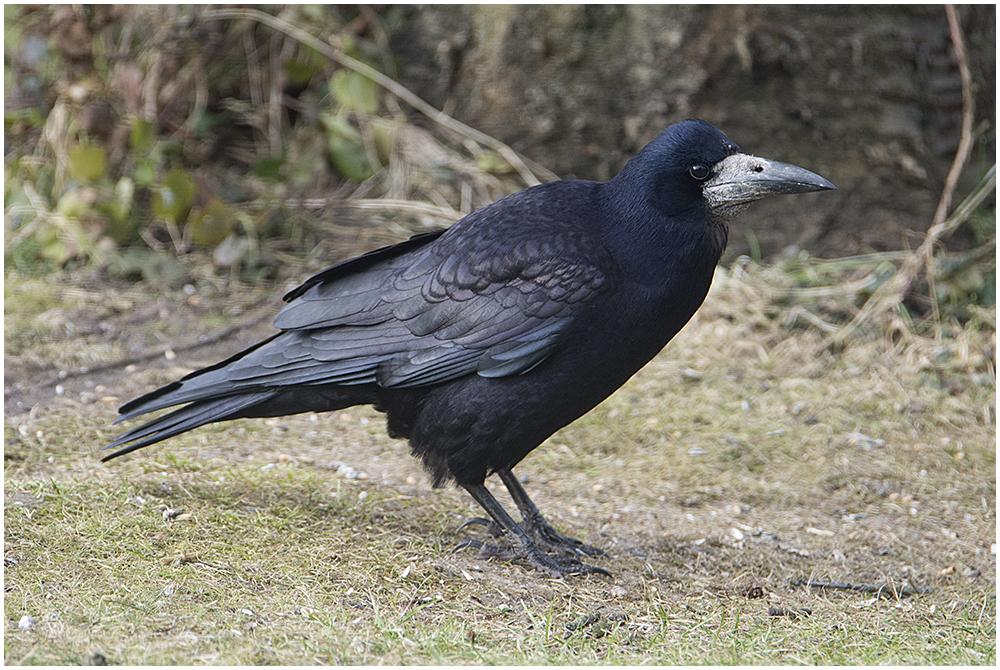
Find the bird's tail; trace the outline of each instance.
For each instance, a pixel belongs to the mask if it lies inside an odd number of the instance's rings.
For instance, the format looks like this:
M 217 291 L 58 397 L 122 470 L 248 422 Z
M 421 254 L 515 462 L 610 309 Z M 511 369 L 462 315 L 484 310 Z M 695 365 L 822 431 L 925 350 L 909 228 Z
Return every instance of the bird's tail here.
M 375 404 L 378 399 L 374 383 L 358 383 L 359 376 L 366 380 L 373 362 L 366 360 L 361 367 L 348 361 L 347 369 L 336 374 L 314 373 L 311 364 L 280 367 L 268 364 L 267 356 L 281 356 L 289 344 L 284 341 L 272 351 L 266 346 L 284 333 L 279 333 L 223 361 L 193 373 L 122 405 L 117 423 L 169 407 L 184 406 L 119 435 L 105 449 L 125 446 L 101 460 L 106 461 L 209 423 L 235 419 L 283 416 L 308 412 L 329 412 L 360 404 Z
M 117 423 L 170 406 L 186 403 L 186 405 L 117 436 L 104 450 L 127 445 L 102 459 L 106 461 L 210 423 L 243 418 L 256 418 L 285 416 L 310 412 L 330 412 L 361 404 L 374 404 L 378 402 L 378 392 L 374 385 L 342 386 L 337 385 L 267 386 L 258 383 L 253 386 L 232 385 L 220 394 L 215 386 L 194 391 L 184 388 L 186 383 L 204 372 L 200 370 L 182 380 L 156 390 L 122 406 Z
M 107 461 L 206 424 L 259 414 L 260 406 L 279 395 L 280 391 L 269 390 L 222 397 L 210 398 L 193 402 L 179 409 L 155 419 L 121 434 L 103 449 L 107 450 L 127 444 L 128 445 L 103 458 L 102 461 Z

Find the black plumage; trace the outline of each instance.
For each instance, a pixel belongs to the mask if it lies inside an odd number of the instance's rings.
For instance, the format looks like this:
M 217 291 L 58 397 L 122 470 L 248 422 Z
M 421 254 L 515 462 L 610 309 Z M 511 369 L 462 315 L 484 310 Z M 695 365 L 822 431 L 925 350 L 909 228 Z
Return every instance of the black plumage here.
M 742 154 L 736 145 L 708 123 L 692 120 L 673 125 L 650 143 L 609 183 L 567 180 L 531 187 L 472 213 L 447 230 L 424 234 L 332 267 L 285 296 L 288 305 L 274 318 L 278 334 L 216 365 L 198 371 L 122 406 L 120 421 L 181 404 L 185 406 L 120 435 L 108 448 L 121 447 L 105 461 L 213 421 L 336 410 L 367 403 L 386 413 L 389 435 L 407 439 L 438 485 L 450 479 L 467 489 L 492 517 L 486 523 L 493 535 L 507 534 L 512 543 L 505 548 L 473 541 L 483 557 L 522 558 L 552 575 L 604 571 L 581 563 L 576 555 L 600 552 L 550 528 L 510 470 L 542 441 L 604 400 L 661 350 L 702 304 L 727 240 L 727 220 L 749 202 L 769 195 L 830 189 L 833 185 L 807 170 Z M 498 473 L 523 515 L 520 524 L 511 519 L 482 483 L 490 473 Z

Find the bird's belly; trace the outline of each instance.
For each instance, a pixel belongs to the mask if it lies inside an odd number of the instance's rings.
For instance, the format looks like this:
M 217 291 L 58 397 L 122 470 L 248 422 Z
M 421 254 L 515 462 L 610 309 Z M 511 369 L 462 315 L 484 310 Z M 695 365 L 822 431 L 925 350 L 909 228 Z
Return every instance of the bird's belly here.
M 382 408 L 387 412 L 390 434 L 408 438 L 415 454 L 421 457 L 438 485 L 449 478 L 461 483 L 480 483 L 486 475 L 499 469 L 512 467 L 553 433 L 585 414 L 619 388 L 657 352 L 626 352 L 613 347 L 588 354 L 568 348 L 574 354 L 556 355 L 523 374 L 500 378 L 472 376 L 430 389 L 386 393 Z
M 690 286 L 683 296 L 661 301 L 646 295 L 633 294 L 632 300 L 643 302 L 645 309 L 631 309 L 620 301 L 613 313 L 631 316 L 619 319 L 612 318 L 610 308 L 600 312 L 597 306 L 590 319 L 581 318 L 571 336 L 557 350 L 537 366 L 519 374 L 494 379 L 473 375 L 430 388 L 384 391 L 381 409 L 387 412 L 390 435 L 408 438 L 415 455 L 420 456 L 438 485 L 448 479 L 467 484 L 479 483 L 492 471 L 512 467 L 556 431 L 587 413 L 619 388 L 658 353 L 690 318 L 707 292 L 710 276 L 703 286 Z M 650 304 L 663 307 L 650 309 Z

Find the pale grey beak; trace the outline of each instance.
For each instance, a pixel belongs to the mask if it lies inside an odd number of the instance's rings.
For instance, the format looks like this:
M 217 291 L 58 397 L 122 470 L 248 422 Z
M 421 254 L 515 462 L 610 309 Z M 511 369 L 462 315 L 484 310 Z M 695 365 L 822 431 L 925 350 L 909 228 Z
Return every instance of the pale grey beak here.
M 714 214 L 726 216 L 731 215 L 749 203 L 772 195 L 789 194 L 835 189 L 833 184 L 817 174 L 796 166 L 740 153 L 729 156 L 716 165 L 716 172 L 703 186 L 703 192 Z

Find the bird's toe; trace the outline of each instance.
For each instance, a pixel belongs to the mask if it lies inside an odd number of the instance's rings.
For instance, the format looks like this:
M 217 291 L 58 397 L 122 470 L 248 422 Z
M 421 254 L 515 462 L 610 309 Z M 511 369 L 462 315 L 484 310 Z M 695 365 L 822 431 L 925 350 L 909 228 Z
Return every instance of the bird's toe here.
M 513 547 L 500 546 L 486 543 L 476 540 L 467 540 L 460 543 L 453 549 L 453 553 L 463 549 L 469 548 L 478 549 L 477 558 L 484 559 L 495 558 L 499 560 L 509 561 L 526 557 L 525 553 Z
M 538 544 L 548 552 L 566 556 L 575 556 L 584 555 L 593 557 L 606 555 L 605 551 L 599 548 L 588 545 L 574 538 L 562 535 L 546 522 L 541 516 L 524 521 L 520 524 Z
M 601 568 L 583 563 L 574 557 L 570 556 L 553 556 L 537 550 L 527 552 L 525 558 L 532 567 L 557 578 L 562 578 L 572 575 L 585 575 L 594 574 L 611 577 L 609 572 Z
M 493 537 L 500 537 L 504 534 L 502 528 L 490 519 L 479 517 L 474 517 L 467 520 L 460 526 L 458 530 L 461 531 L 472 525 L 481 525 L 485 527 L 487 534 Z
M 552 556 L 544 552 L 536 546 L 526 547 L 501 546 L 490 544 L 477 540 L 464 540 L 453 549 L 453 553 L 463 549 L 472 548 L 478 550 L 477 559 L 495 559 L 505 561 L 523 561 L 533 568 L 541 571 L 555 578 L 562 578 L 572 575 L 580 575 L 595 574 L 610 577 L 610 573 L 602 568 L 585 564 L 573 556 L 569 555 Z

